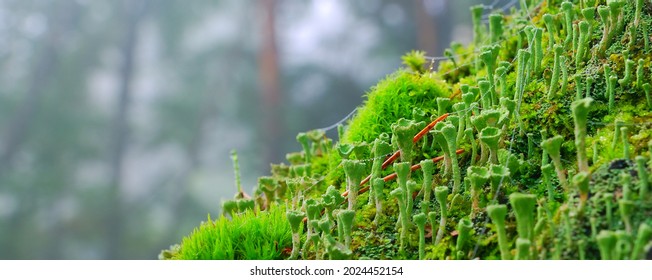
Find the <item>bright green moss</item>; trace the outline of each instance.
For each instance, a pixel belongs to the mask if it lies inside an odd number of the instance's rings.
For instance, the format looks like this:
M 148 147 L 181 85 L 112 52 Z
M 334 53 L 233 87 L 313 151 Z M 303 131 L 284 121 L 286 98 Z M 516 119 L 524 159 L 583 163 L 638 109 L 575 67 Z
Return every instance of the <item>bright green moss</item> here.
M 224 204 L 225 208 L 234 218 L 233 226 L 244 224 L 238 212 L 286 206 L 294 214 L 283 219 L 287 239 L 281 249 L 289 249 L 291 232 L 308 246 L 303 254 L 283 255 L 279 258 L 297 257 L 301 259 L 514 259 L 640 259 L 648 255 L 652 221 L 652 197 L 649 193 L 652 152 L 652 111 L 652 82 L 648 35 L 652 17 L 640 2 L 569 1 L 553 3 L 523 0 L 521 5 L 530 7 L 529 17 L 523 12 L 490 18 L 489 33 L 482 21 L 483 6 L 473 7 L 476 41 L 467 47 L 454 43 L 445 54 L 450 60 L 440 62 L 439 71 L 430 73 L 422 52 L 412 52 L 403 57 L 407 67 L 388 76 L 366 94 L 366 100 L 346 126 L 338 127 L 341 142 L 334 144 L 323 132 L 313 131 L 299 136 L 304 152 L 289 154 L 291 166 L 272 164 L 272 176 L 261 179 L 253 199 L 240 198 Z M 373 167 L 345 183 L 349 160 L 366 162 Z M 443 113 L 448 116 L 415 142 L 415 134 Z M 401 164 L 381 166 L 387 156 L 401 149 Z M 214 240 L 233 240 L 232 232 L 208 232 Z M 165 252 L 165 258 L 178 256 L 186 243 Z M 358 187 L 354 182 L 372 172 L 371 180 Z M 355 201 L 356 197 L 370 203 L 353 203 L 347 208 L 345 200 Z M 260 211 L 252 220 L 270 215 Z M 443 155 L 442 160 L 434 164 L 431 159 Z M 593 149 L 592 158 L 587 157 L 586 149 Z M 232 254 L 221 258 L 245 258 Z M 293 230 L 286 224 L 289 219 L 295 226 Z M 304 224 L 303 211 L 310 216 Z
M 405 70 L 399 70 L 374 86 L 366 96 L 366 100 L 350 123 L 348 129 L 345 133 L 343 141 L 347 143 L 362 142 L 360 141 L 372 142 L 382 133 L 391 134 L 391 125 L 401 118 L 411 119 L 413 108 L 418 107 L 423 109 L 427 115 L 433 116 L 437 110 L 436 97 L 448 97 L 450 93 L 448 86 L 443 82 L 432 77 L 428 73 L 423 75 L 411 73 Z
M 178 254 L 172 257 L 173 259 L 192 260 L 239 260 L 243 259 L 258 260 L 269 260 L 285 258 L 282 251 L 286 248 L 291 247 L 292 232 L 285 211 L 282 207 L 276 207 L 268 211 L 260 212 L 255 214 L 251 211 L 235 216 L 232 220 L 222 217 L 216 220 L 212 220 L 208 216 L 208 222 L 204 222 L 182 241 Z

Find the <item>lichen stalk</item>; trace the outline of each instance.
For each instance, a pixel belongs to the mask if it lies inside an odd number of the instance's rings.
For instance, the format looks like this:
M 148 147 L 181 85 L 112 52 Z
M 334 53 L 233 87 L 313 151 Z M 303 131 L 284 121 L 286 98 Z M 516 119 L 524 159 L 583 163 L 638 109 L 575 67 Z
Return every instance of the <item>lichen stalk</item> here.
M 460 115 L 457 127 L 457 130 L 456 143 L 461 143 L 463 139 L 464 135 L 464 131 L 466 127 L 466 117 L 464 114 L 466 107 L 465 103 L 461 102 L 457 102 L 459 103 L 453 104 L 452 109 Z
M 607 83 L 607 93 L 609 96 L 609 113 L 613 113 L 615 109 L 615 101 L 616 95 L 615 91 L 616 85 L 616 81 L 618 81 L 618 79 L 615 75 L 611 75 L 608 82 Z
M 425 257 L 425 233 L 426 215 L 423 213 L 419 213 L 415 215 L 414 214 L 413 219 L 414 223 L 416 224 L 419 231 L 419 259 L 424 261 Z
M 581 213 L 583 210 L 589 195 L 589 182 L 590 176 L 588 172 L 584 171 L 581 171 L 573 177 L 572 182 L 573 180 L 573 185 L 579 190 L 580 198 L 580 208 L 579 212 Z
M 382 178 L 377 178 L 372 181 L 372 184 L 374 189 L 376 200 L 375 207 L 376 211 L 373 223 L 376 225 L 378 225 L 383 214 L 383 208 L 384 194 L 383 190 L 385 182 Z
M 305 215 L 303 212 L 290 210 L 286 214 L 286 215 L 290 224 L 292 232 L 292 245 L 293 245 L 291 254 L 289 259 L 297 259 L 300 249 L 300 235 L 302 222 Z
M 531 52 L 519 48 L 517 55 L 517 59 L 518 63 L 517 67 L 516 90 L 516 99 L 517 103 L 521 103 L 524 89 L 527 83 L 526 70 L 528 68 L 527 64 L 531 56 Z
M 643 74 L 644 76 L 644 61 L 643 59 L 639 59 L 637 63 L 636 74 L 636 87 L 640 89 L 643 85 L 644 79 Z
M 473 223 L 467 218 L 461 218 L 458 223 L 457 227 L 458 235 L 456 243 L 456 251 L 458 252 L 458 256 L 461 255 L 465 255 L 464 252 L 465 246 L 468 242 L 470 238 L 472 227 L 473 229 Z
M 544 184 L 546 185 L 547 189 L 548 197 L 548 201 L 550 202 L 554 201 L 554 188 L 552 184 L 552 178 L 554 170 L 553 166 L 550 164 L 545 164 L 541 166 L 542 176 L 543 174 Z
M 560 93 L 558 93 L 562 96 L 565 96 L 568 83 L 568 68 L 566 67 L 561 67 L 562 76 L 561 79 L 562 79 L 561 84 Z M 562 56 L 561 58 L 560 56 L 560 61 L 561 65 L 566 65 L 567 60 L 568 58 L 564 56 Z
M 579 31 L 578 46 L 575 64 L 576 62 L 576 68 L 580 69 L 579 68 L 579 67 L 584 60 L 585 59 L 588 42 L 590 38 L 589 28 L 590 24 L 586 21 L 581 21 L 578 25 Z
M 585 142 L 586 134 L 586 128 L 588 116 L 593 100 L 591 97 L 575 101 L 571 105 L 571 110 L 572 110 L 575 128 L 575 143 L 577 150 L 577 154 L 578 170 L 581 172 L 589 172 L 588 160 L 586 154 L 586 146 Z
M 306 163 L 310 163 L 312 159 L 312 152 L 310 146 L 310 140 L 307 134 L 302 132 L 303 133 L 299 133 L 296 137 L 297 142 L 299 142 L 303 148 L 305 160 Z
M 401 161 L 406 162 L 411 164 L 413 156 L 413 151 L 414 145 L 413 138 L 415 134 L 416 130 L 416 123 L 412 121 L 401 118 L 396 123 L 392 124 L 391 128 L 392 132 L 395 137 L 392 139 L 396 139 L 397 143 L 400 153 Z
M 555 167 L 555 170 L 562 186 L 567 192 L 568 188 L 568 185 L 561 161 L 560 149 L 563 141 L 563 137 L 559 135 L 545 140 L 541 144 L 542 148 L 545 150 L 552 160 Z
M 548 93 L 547 97 L 550 99 L 553 97 L 556 92 L 559 81 L 559 77 L 561 72 L 562 65 L 561 67 L 561 57 L 563 49 L 562 45 L 555 44 L 553 49 L 554 51 L 554 61 L 552 74 L 550 82 L 548 89 Z
M 490 38 L 490 42 L 491 44 L 495 44 L 499 42 L 502 36 L 503 32 L 503 15 L 501 14 L 494 13 L 489 15 L 489 22 Z
M 617 241 L 616 242 L 615 253 L 614 255 L 616 259 L 621 260 L 627 260 L 631 254 L 632 250 L 632 243 L 630 234 L 621 230 L 615 232 Z
M 611 38 L 610 37 L 612 27 L 609 18 L 609 8 L 605 6 L 599 6 L 597 9 L 600 19 L 603 24 L 603 35 L 601 40 L 599 44 L 598 53 L 598 57 L 605 57 L 605 53 L 607 48 L 610 43 Z
M 444 136 L 443 131 L 444 123 L 438 123 L 431 132 L 435 141 L 441 149 L 444 155 L 444 170 L 443 175 L 449 175 L 453 168 L 452 164 L 452 160 L 450 148 L 446 137 Z
M 624 74 L 623 78 L 618 80 L 618 83 L 622 86 L 626 86 L 630 84 L 632 82 L 633 78 L 633 69 L 635 65 L 634 61 L 630 59 L 626 59 L 625 63 L 625 67 Z
M 469 142 L 471 142 L 471 149 L 472 147 L 471 154 L 471 160 L 470 164 L 473 165 L 475 165 L 477 156 L 477 145 L 473 135 L 473 130 L 472 128 L 468 128 L 463 132 L 465 132 L 465 136 L 466 136 Z
M 510 203 L 515 211 L 517 223 L 517 231 L 520 238 L 526 239 L 531 241 L 533 240 L 534 216 L 533 218 L 536 202 L 536 196 L 530 194 L 526 194 L 516 192 L 509 195 L 509 199 Z
M 441 132 L 445 139 L 448 146 L 448 152 L 451 159 L 451 163 L 452 167 L 454 184 L 453 187 L 453 193 L 458 193 L 460 188 L 461 180 L 461 174 L 456 152 L 457 148 L 456 136 L 457 136 L 456 130 L 453 125 L 447 124 L 441 128 Z
M 485 183 L 490 179 L 490 174 L 486 167 L 470 166 L 467 170 L 467 178 L 469 178 L 471 184 L 472 206 L 472 213 L 476 213 L 480 209 L 479 205 L 480 195 L 482 192 L 482 188 Z
M 407 233 L 409 226 L 409 217 L 406 211 L 406 202 L 405 195 L 406 195 L 404 190 L 400 188 L 395 188 L 389 195 L 396 198 L 398 202 L 400 215 L 399 217 L 399 221 L 401 225 L 400 239 L 400 251 L 404 253 L 405 247 L 407 244 Z
M 532 244 L 530 240 L 518 237 L 516 241 L 517 254 L 516 257 L 517 260 L 526 260 L 530 259 L 530 250 L 531 244 Z
M 424 196 L 423 201 L 421 205 L 422 212 L 426 214 L 430 212 L 429 205 L 430 207 L 430 201 L 432 186 L 432 181 L 434 169 L 434 164 L 432 160 L 428 159 L 421 161 L 420 166 L 421 164 L 421 169 L 423 173 L 423 182 L 422 191 Z
M 500 139 L 502 135 L 502 131 L 495 127 L 485 127 L 480 133 L 480 141 L 484 143 L 489 149 L 490 153 L 490 161 L 494 164 L 498 164 L 498 146 Z
M 548 32 L 548 43 L 549 41 L 548 49 L 549 51 L 553 49 L 553 45 L 555 44 L 555 35 L 556 31 L 554 27 L 554 20 L 552 15 L 550 14 L 544 14 L 542 18 Z
M 600 253 L 601 259 L 604 260 L 611 260 L 615 259 L 614 256 L 617 239 L 615 235 L 612 231 L 602 230 L 596 237 Z
M 343 167 L 347 180 L 347 185 L 348 197 L 347 195 L 348 203 L 348 210 L 356 210 L 356 203 L 358 192 L 359 186 L 359 182 L 364 178 L 366 170 L 366 165 L 364 161 L 354 160 L 343 160 Z
M 572 42 L 572 30 L 573 10 L 573 6 L 571 2 L 566 1 L 561 4 L 561 8 L 564 14 L 564 19 L 563 23 L 566 36 L 564 41 L 564 45 L 567 46 Z
M 370 181 L 372 182 L 371 187 L 368 204 L 372 204 L 375 199 L 377 206 L 379 201 L 378 200 L 376 195 L 375 184 L 372 183 L 376 179 L 381 178 L 382 174 L 382 164 L 384 160 L 384 156 L 392 152 L 391 146 L 386 142 L 377 137 L 374 141 L 372 151 L 373 149 L 374 158 L 372 162 Z
M 505 217 L 507 213 L 507 209 L 506 205 L 498 204 L 500 205 L 491 205 L 487 206 L 487 212 L 493 223 L 498 237 L 498 241 L 502 260 L 508 260 L 512 259 L 507 239 L 505 228 Z
M 435 245 L 439 244 L 443 236 L 445 229 L 446 222 L 447 216 L 447 204 L 448 188 L 444 186 L 439 186 L 435 188 L 435 196 L 438 203 L 440 207 L 440 221 L 438 230 L 435 241 Z
M 623 198 L 618 201 L 619 211 L 622 220 L 625 226 L 627 232 L 630 233 L 632 232 L 632 225 L 631 216 L 633 212 L 635 207 L 635 203 L 631 200 Z
M 352 239 L 352 230 L 354 225 L 355 215 L 355 211 L 353 210 L 341 210 L 338 214 L 338 219 L 341 224 L 342 224 L 342 228 L 344 232 L 345 243 L 344 243 L 346 247 L 350 248 Z
M 427 213 L 427 216 L 431 226 L 431 230 L 433 233 L 433 237 L 431 238 L 433 245 L 436 245 L 436 239 L 434 234 L 434 230 L 437 226 L 438 225 L 437 214 L 435 211 L 432 211 Z
M 629 128 L 626 126 L 624 126 L 620 128 L 622 138 L 623 148 L 623 156 L 625 159 L 629 159 L 630 158 L 629 147 Z
M 630 259 L 635 260 L 645 258 L 641 255 L 643 255 L 645 245 L 649 243 L 652 238 L 652 227 L 645 223 L 641 223 L 638 229 L 635 242 L 633 249 L 631 253 Z

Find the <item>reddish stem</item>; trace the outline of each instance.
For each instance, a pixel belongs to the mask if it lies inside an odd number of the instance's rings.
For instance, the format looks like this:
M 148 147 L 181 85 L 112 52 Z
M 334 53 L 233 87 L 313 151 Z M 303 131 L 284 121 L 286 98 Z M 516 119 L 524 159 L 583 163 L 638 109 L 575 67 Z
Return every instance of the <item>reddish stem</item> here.
M 384 181 L 387 182 L 396 178 L 398 174 L 394 173 L 393 173 L 383 178 Z M 422 166 L 420 164 L 416 164 L 412 166 L 411 166 L 410 170 L 413 171 L 419 170 Z M 432 159 L 433 163 L 436 163 L 444 159 L 444 156 L 439 156 Z M 361 188 L 358 193 L 359 195 L 364 193 L 368 191 L 370 187 L 366 186 L 368 187 Z M 458 149 L 456 152 L 457 156 L 458 155 L 464 152 L 464 149 Z M 342 195 L 343 197 L 347 197 L 348 195 L 348 191 L 345 191 Z
M 394 173 L 393 173 L 383 178 L 384 181 L 387 182 L 396 178 L 398 174 Z M 412 166 L 411 165 L 410 171 L 415 171 L 421 168 L 421 164 L 416 164 Z M 433 163 L 436 163 L 444 159 L 444 156 L 439 156 L 432 159 Z M 359 190 L 358 195 L 362 194 L 368 191 L 369 190 L 369 186 L 368 186 Z M 455 151 L 457 155 L 458 155 L 464 152 L 464 149 L 459 149 Z M 343 193 L 342 194 L 343 198 L 348 196 L 348 190 Z M 326 210 L 322 210 L 321 212 L 322 216 Z M 304 224 L 307 220 L 307 218 L 304 218 L 303 220 Z M 341 203 L 342 204 L 346 203 L 346 200 Z
M 427 133 L 439 122 L 445 120 L 449 115 L 449 113 L 446 113 L 434 120 L 425 127 L 418 133 L 414 136 L 413 140 L 413 144 L 417 142 Z M 400 155 L 400 151 L 401 150 L 397 151 L 384 161 L 382 165 L 382 169 L 384 169 L 397 159 Z M 371 175 L 368 175 L 365 179 L 361 181 L 360 185 L 364 185 L 365 184 L 371 179 Z

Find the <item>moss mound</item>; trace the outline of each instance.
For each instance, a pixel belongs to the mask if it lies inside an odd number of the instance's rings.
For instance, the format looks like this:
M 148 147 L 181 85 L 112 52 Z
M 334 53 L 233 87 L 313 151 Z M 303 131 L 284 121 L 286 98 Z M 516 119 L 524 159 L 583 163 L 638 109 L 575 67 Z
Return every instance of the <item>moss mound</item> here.
M 341 130 L 338 144 L 326 138 L 321 130 L 298 135 L 303 151 L 288 155 L 289 164 L 272 165 L 272 176 L 261 178 L 253 199 L 241 195 L 223 206 L 234 218 L 205 222 L 178 246 L 162 254 L 162 258 L 202 258 L 401 259 L 642 259 L 652 257 L 652 140 L 652 82 L 650 37 L 652 4 L 648 1 L 522 1 L 528 8 L 505 15 L 484 10 L 484 6 L 471 7 L 475 42 L 466 48 L 456 43 L 445 53 L 449 60 L 441 61 L 438 71 L 431 72 L 422 52 L 412 52 L 403 57 L 407 68 L 390 75 L 370 90 L 354 118 Z M 244 237 L 233 229 L 258 224 L 267 226 L 267 231 Z M 284 256 L 277 250 L 292 247 L 292 253 Z M 237 242 L 245 249 L 223 249 Z M 246 248 L 268 248 L 248 254 Z M 490 12 L 487 27 L 481 17 Z
M 254 213 L 250 211 L 234 216 L 232 220 L 225 217 L 213 220 L 208 216 L 208 222 L 204 222 L 187 237 L 183 238 L 182 245 L 163 252 L 160 257 L 165 258 L 184 260 L 210 259 L 217 260 L 241 260 L 245 259 L 266 260 L 275 260 L 287 257 L 283 250 L 291 246 L 291 236 L 290 225 L 286 217 L 283 207 L 276 207 L 268 211 Z
M 370 143 L 382 133 L 391 133 L 391 125 L 401 118 L 412 119 L 423 121 L 429 116 L 437 115 L 437 97 L 450 97 L 450 91 L 449 86 L 439 79 L 433 79 L 431 73 L 415 73 L 406 69 L 401 69 L 382 80 L 367 93 L 365 102 L 358 110 L 356 116 L 351 120 L 342 140 L 343 143 L 354 143 L 365 142 Z

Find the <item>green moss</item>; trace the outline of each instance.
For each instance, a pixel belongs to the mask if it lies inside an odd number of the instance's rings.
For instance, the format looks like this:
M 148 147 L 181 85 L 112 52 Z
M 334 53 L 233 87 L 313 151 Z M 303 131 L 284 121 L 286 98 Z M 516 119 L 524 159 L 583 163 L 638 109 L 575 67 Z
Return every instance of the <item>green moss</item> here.
M 287 257 L 283 253 L 283 249 L 291 247 L 291 234 L 290 225 L 286 217 L 285 210 L 281 207 L 276 207 L 268 211 L 260 212 L 255 214 L 250 211 L 236 216 L 230 220 L 224 217 L 214 220 L 208 217 L 208 221 L 204 222 L 182 241 L 180 250 L 171 259 L 192 260 L 238 260 L 242 259 L 259 260 L 266 260 L 281 259 Z
M 244 218 L 259 220 L 272 214 L 263 211 L 252 216 L 250 209 L 268 209 L 273 212 L 284 205 L 294 214 L 268 223 L 282 223 L 287 239 L 281 249 L 288 249 L 292 230 L 287 221 L 292 220 L 296 239 L 308 245 L 302 254 L 274 256 L 308 259 L 533 259 L 640 259 L 649 253 L 652 219 L 652 198 L 649 194 L 652 153 L 652 83 L 649 38 L 652 15 L 642 2 L 593 1 L 556 3 L 527 0 L 530 14 L 490 15 L 489 34 L 482 20 L 483 5 L 472 8 L 474 24 L 474 43 L 468 46 L 453 44 L 444 55 L 450 59 L 440 62 L 438 71 L 429 73 L 423 52 L 414 51 L 402 57 L 406 66 L 382 80 L 366 94 L 366 100 L 346 126 L 338 126 L 339 144 L 327 139 L 323 130 L 298 135 L 304 151 L 288 155 L 291 165 L 272 165 L 272 176 L 262 178 L 252 200 L 239 191 L 236 199 L 224 203 L 225 212 L 234 220 L 220 219 L 221 227 L 228 228 L 248 223 Z M 236 237 L 232 232 L 207 231 L 205 224 L 201 226 L 204 240 L 218 240 L 222 247 Z M 351 162 L 373 163 L 371 181 L 359 186 L 356 182 L 369 173 L 367 168 L 352 177 Z M 189 248 L 196 250 L 202 242 L 184 243 L 161 254 L 165 258 L 174 258 Z M 399 149 L 402 163 L 381 167 L 387 156 Z M 245 258 L 253 253 L 231 254 L 220 258 Z M 368 202 L 343 205 L 346 198 Z M 302 224 L 303 211 L 308 212 L 309 220 Z M 443 121 L 425 126 L 440 115 Z M 368 143 L 374 143 L 373 155 Z M 586 149 L 593 151 L 590 160 Z
M 423 109 L 427 115 L 433 116 L 437 112 L 436 97 L 450 97 L 450 89 L 444 82 L 432 77 L 428 74 L 414 74 L 404 70 L 399 70 L 374 86 L 366 96 L 366 100 L 350 123 L 343 140 L 344 143 L 364 142 L 371 142 L 382 133 L 391 134 L 391 125 L 401 118 L 411 119 L 413 108 L 417 107 Z

